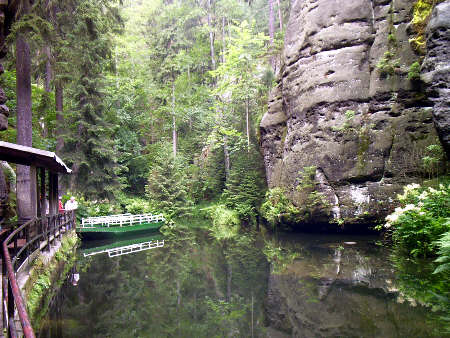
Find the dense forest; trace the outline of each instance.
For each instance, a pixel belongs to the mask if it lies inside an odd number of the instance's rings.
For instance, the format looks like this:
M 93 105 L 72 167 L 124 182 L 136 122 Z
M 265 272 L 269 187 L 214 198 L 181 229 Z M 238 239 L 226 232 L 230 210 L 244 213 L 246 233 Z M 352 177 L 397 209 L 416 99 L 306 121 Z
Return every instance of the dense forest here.
M 283 35 L 283 24 L 289 13 L 289 1 L 95 1 L 38 1 L 18 9 L 7 42 L 8 51 L 1 83 L 8 97 L 9 129 L 1 133 L 1 139 L 56 152 L 74 172 L 62 182 L 62 194 L 76 194 L 85 200 L 149 211 L 162 211 L 170 217 L 190 213 L 194 204 L 221 199 L 228 206 L 235 208 L 241 221 L 254 222 L 264 192 L 265 180 L 258 147 L 258 124 L 266 108 L 268 92 L 272 85 L 279 58 Z M 31 85 L 31 97 L 16 95 L 16 79 L 25 76 Z M 20 141 L 21 129 L 31 134 L 26 141 Z

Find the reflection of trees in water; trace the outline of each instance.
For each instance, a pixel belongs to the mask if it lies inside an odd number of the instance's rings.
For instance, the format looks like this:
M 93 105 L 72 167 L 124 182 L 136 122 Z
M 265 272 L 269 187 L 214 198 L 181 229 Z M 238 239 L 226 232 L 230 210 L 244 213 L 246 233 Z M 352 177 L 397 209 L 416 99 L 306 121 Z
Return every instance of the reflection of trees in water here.
M 450 336 L 450 282 L 449 275 L 444 273 L 440 274 L 432 274 L 437 265 L 429 260 L 414 259 L 406 257 L 397 252 L 393 252 L 391 258 L 396 271 L 395 287 L 399 290 L 398 302 L 406 301 L 414 305 L 419 304 L 426 306 L 431 310 L 427 314 L 428 320 L 435 323 L 433 333 L 437 336 L 441 336 L 445 334 Z
M 65 337 L 84 337 L 101 336 L 122 337 L 139 336 L 143 337 L 176 336 L 223 336 L 231 334 L 241 336 L 251 336 L 252 329 L 257 333 L 261 326 L 263 301 L 266 291 L 267 264 L 258 246 L 256 237 L 249 235 L 242 235 L 235 239 L 228 241 L 225 247 L 209 237 L 202 231 L 178 231 L 165 237 L 165 248 L 109 259 L 106 254 L 90 257 L 90 265 L 86 272 L 80 272 L 80 281 L 77 287 L 67 285 L 62 291 L 65 295 L 62 313 Z

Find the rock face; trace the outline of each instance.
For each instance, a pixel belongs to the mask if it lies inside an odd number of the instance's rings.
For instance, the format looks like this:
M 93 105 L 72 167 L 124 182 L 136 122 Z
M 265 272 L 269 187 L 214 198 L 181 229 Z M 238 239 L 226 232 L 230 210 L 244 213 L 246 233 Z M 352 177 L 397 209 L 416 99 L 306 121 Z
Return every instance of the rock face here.
M 427 27 L 427 55 L 422 66 L 422 78 L 428 85 L 428 94 L 430 98 L 434 103 L 433 115 L 436 128 L 438 131 L 440 139 L 447 153 L 447 158 L 450 158 L 450 0 L 436 6 L 433 11 Z
M 277 76 L 278 82 L 269 98 L 269 108 L 261 122 L 261 142 L 269 187 L 282 186 L 291 191 L 291 200 L 298 205 L 303 202 L 296 199 L 295 188 L 298 184 L 304 167 L 315 166 L 317 186 L 329 202 L 328 214 L 324 215 L 330 222 L 334 218 L 338 223 L 357 224 L 371 221 L 384 216 L 392 207 L 392 201 L 403 184 L 416 180 L 424 173 L 420 163 L 428 145 L 439 143 L 432 121 L 432 103 L 428 100 L 420 83 L 408 79 L 407 74 L 410 66 L 419 58 L 412 49 L 408 41 L 411 35 L 410 23 L 414 1 L 358 0 L 294 0 L 286 33 L 282 68 Z

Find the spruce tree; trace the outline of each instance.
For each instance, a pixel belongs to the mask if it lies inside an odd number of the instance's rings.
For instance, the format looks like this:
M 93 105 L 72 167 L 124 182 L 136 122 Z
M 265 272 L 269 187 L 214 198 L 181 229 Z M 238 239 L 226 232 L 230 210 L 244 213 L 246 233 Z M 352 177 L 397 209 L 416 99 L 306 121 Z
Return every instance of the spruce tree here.
M 170 145 L 166 143 L 163 147 L 161 153 L 152 161 L 150 173 L 146 190 L 147 195 L 156 212 L 160 212 L 164 213 L 166 217 L 180 216 L 184 216 L 188 215 L 193 204 L 189 198 L 188 189 L 190 184 L 188 176 L 185 170 L 187 164 L 181 156 L 174 157 L 170 150 Z
M 120 187 L 118 176 L 121 169 L 117 163 L 113 137 L 116 128 L 109 123 L 103 102 L 103 96 L 104 78 L 102 73 L 106 68 L 111 57 L 112 42 L 109 35 L 118 27 L 119 20 L 112 6 L 113 1 L 94 2 L 86 0 L 80 0 L 74 14 L 74 20 L 76 24 L 68 37 L 76 51 L 74 63 L 79 72 L 74 79 L 75 84 L 70 94 L 73 99 L 72 106 L 72 112 L 69 116 L 70 127 L 65 140 L 64 157 L 68 164 L 72 165 L 73 173 L 69 189 L 82 192 L 86 196 L 90 198 L 111 198 Z

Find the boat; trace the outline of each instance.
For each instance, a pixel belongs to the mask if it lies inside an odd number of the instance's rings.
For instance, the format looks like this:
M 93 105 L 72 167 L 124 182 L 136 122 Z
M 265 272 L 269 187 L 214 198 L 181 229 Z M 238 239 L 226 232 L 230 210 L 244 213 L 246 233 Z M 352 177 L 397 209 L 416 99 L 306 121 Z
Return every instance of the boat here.
M 148 213 L 139 215 L 127 214 L 121 214 L 104 216 L 83 218 L 81 226 L 77 226 L 76 231 L 79 236 L 83 239 L 98 239 L 121 238 L 128 236 L 133 236 L 142 235 L 151 232 L 158 231 L 160 227 L 164 224 L 165 220 L 164 216 L 161 214 L 155 215 Z

